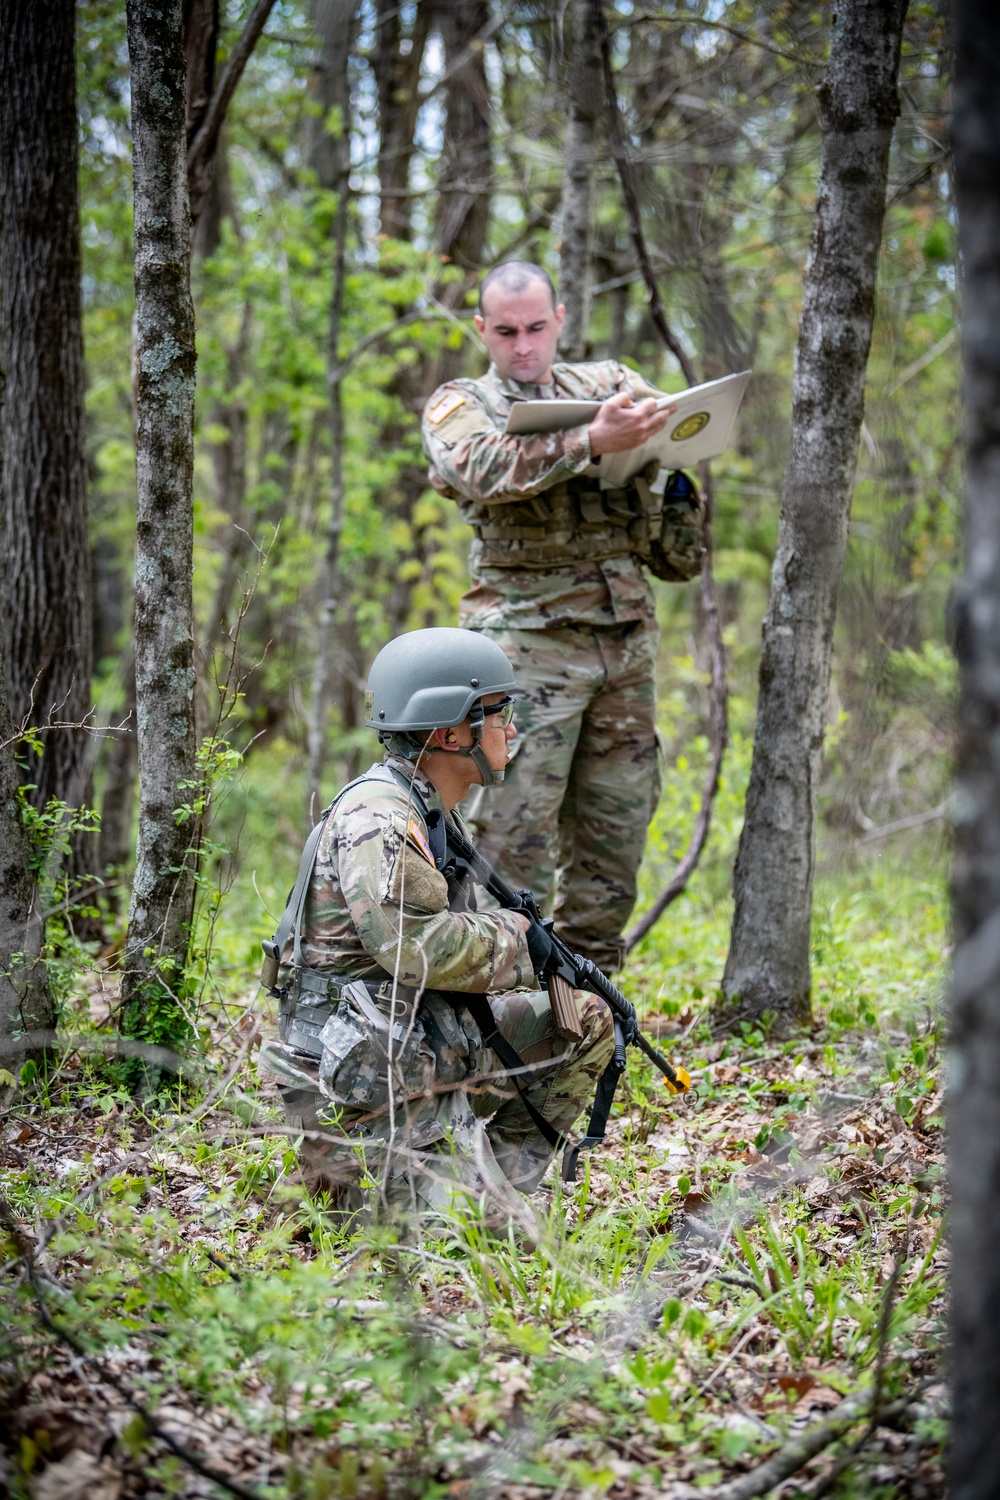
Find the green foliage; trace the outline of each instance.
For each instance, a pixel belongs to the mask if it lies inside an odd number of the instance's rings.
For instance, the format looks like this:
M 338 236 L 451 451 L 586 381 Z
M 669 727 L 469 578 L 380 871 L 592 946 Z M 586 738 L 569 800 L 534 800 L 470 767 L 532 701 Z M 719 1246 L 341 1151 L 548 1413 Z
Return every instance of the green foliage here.
M 0 1189 L 19 1219 L 46 1223 L 50 1315 L 102 1361 L 110 1350 L 147 1406 L 169 1396 L 261 1445 L 273 1496 L 420 1497 L 534 1486 L 533 1494 L 600 1495 L 637 1477 L 655 1494 L 673 1476 L 706 1486 L 776 1443 L 794 1417 L 777 1377 L 815 1369 L 840 1392 L 881 1376 L 894 1393 L 915 1365 L 933 1371 L 942 1344 L 939 1267 L 939 1025 L 947 926 L 942 876 L 954 669 L 944 643 L 944 601 L 958 559 L 954 205 L 935 139 L 942 126 L 941 19 L 930 6 L 911 7 L 897 137 L 861 457 L 841 602 L 822 806 L 813 940 L 815 1033 L 781 1041 L 762 1023 L 713 1039 L 706 1021 L 728 947 L 731 877 L 751 756 L 759 621 L 765 610 L 788 439 L 792 361 L 816 183 L 815 84 L 827 19 L 733 0 L 724 22 L 700 0 L 681 15 L 635 14 L 615 33 L 615 66 L 641 163 L 643 212 L 673 325 L 701 363 L 755 368 L 737 449 L 714 465 L 716 568 L 731 672 L 730 739 L 704 857 L 686 892 L 630 959 L 626 986 L 696 1078 L 691 1096 L 673 1104 L 638 1056 L 631 1056 L 608 1151 L 590 1159 L 574 1193 L 553 1181 L 536 1246 L 491 1233 L 470 1204 L 417 1246 L 390 1224 L 351 1229 L 295 1185 L 295 1146 L 237 1048 L 260 953 L 293 878 L 303 834 L 304 728 L 322 561 L 331 516 L 327 346 L 335 201 L 302 166 L 311 51 L 305 4 L 290 0 L 254 55 L 228 117 L 224 166 L 231 207 L 216 247 L 195 269 L 199 346 L 194 592 L 200 633 L 212 622 L 199 689 L 211 729 L 178 813 L 199 848 L 198 906 L 188 967 L 164 967 L 125 1030 L 188 1057 L 186 1084 L 137 1100 L 138 1061 L 99 1061 L 115 1038 L 100 1000 L 106 974 L 70 966 L 58 985 L 79 1046 L 50 1072 L 21 1073 L 25 1113 L 46 1135 L 0 1167 Z M 416 152 L 412 239 L 375 236 L 370 7 L 365 7 L 355 72 L 354 191 L 339 359 L 346 434 L 337 689 L 328 724 L 330 791 L 377 748 L 357 716 L 366 664 L 391 629 L 455 620 L 469 540 L 454 503 L 423 486 L 415 396 L 445 350 L 466 348 L 469 373 L 481 362 L 467 317 L 440 315 L 440 285 L 462 274 L 436 256 L 437 101 L 431 57 Z M 79 12 L 81 169 L 91 505 L 100 590 L 98 700 L 121 703 L 135 501 L 130 383 L 132 289 L 127 67 L 122 8 L 102 0 Z M 546 7 L 521 7 L 490 46 L 499 130 L 489 255 L 523 254 L 555 269 L 563 121 L 555 111 L 562 40 Z M 688 842 L 707 762 L 706 669 L 696 587 L 657 586 L 664 786 L 641 879 L 640 910 L 661 890 Z M 630 261 L 617 181 L 601 168 L 594 212 L 601 282 L 590 325 L 593 356 L 620 355 L 671 390 L 683 383 L 656 343 Z M 5 1277 L 0 1380 L 28 1378 L 59 1354 L 24 1280 Z M 182 1473 L 133 1418 L 121 1442 L 169 1493 Z M 40 872 L 83 816 L 51 807 L 31 827 Z M 895 1147 L 863 1112 L 880 1113 L 925 1161 L 902 1184 L 890 1175 Z M 703 1256 L 683 1233 L 692 1213 L 715 1234 Z M 237 448 L 246 456 L 241 493 L 221 481 Z M 804 1121 L 831 1135 L 817 1158 L 804 1141 Z M 745 1349 L 757 1363 L 753 1389 L 735 1380 Z M 26 1437 L 25 1486 L 46 1459 Z M 752 1396 L 755 1423 L 734 1418 L 734 1404 Z
M 924 861 L 874 864 L 862 889 L 842 871 L 820 875 L 816 957 L 822 1030 L 776 1043 L 752 1025 L 726 1040 L 696 1039 L 709 1005 L 720 939 L 720 915 L 696 891 L 666 926 L 685 935 L 685 969 L 647 951 L 630 991 L 683 997 L 682 1035 L 661 1042 L 696 1078 L 692 1097 L 671 1101 L 634 1055 L 613 1123 L 611 1148 L 587 1156 L 581 1182 L 569 1189 L 557 1179 L 533 1201 L 541 1224 L 535 1243 L 485 1229 L 479 1205 L 467 1202 L 417 1240 L 393 1224 L 345 1225 L 297 1185 L 295 1142 L 282 1132 L 272 1098 L 246 1066 L 233 1074 L 231 1043 L 206 1058 L 206 1082 L 141 1103 L 89 1063 L 38 1095 L 48 1140 L 86 1135 L 86 1155 L 56 1176 L 43 1159 L 0 1167 L 0 1193 L 19 1217 L 50 1221 L 46 1263 L 68 1290 L 45 1292 L 49 1316 L 101 1362 L 110 1355 L 149 1409 L 166 1400 L 238 1433 L 247 1448 L 274 1454 L 273 1495 L 442 1496 L 484 1472 L 498 1490 L 531 1483 L 541 1495 L 605 1493 L 627 1448 L 633 1482 L 713 1482 L 778 1443 L 810 1383 L 847 1394 L 880 1377 L 889 1396 L 909 1387 L 912 1367 L 932 1373 L 943 1349 L 939 1166 L 891 1175 L 898 1134 L 933 1158 L 940 1140 L 938 1071 L 944 881 L 914 878 Z M 44 1350 L 31 1288 L 6 1277 L 1 1363 L 30 1381 Z M 122 1443 L 163 1475 L 162 1450 L 134 1423 Z M 112 1151 L 126 1159 L 95 1196 L 87 1190 Z M 706 1247 L 683 1233 L 692 1212 L 713 1235 Z M 756 1424 L 731 1415 L 752 1394 Z M 241 1006 L 238 990 L 220 985 L 224 1005 Z M 818 1129 L 827 1141 L 819 1156 L 807 1137 Z M 231 944 L 224 903 L 219 944 Z

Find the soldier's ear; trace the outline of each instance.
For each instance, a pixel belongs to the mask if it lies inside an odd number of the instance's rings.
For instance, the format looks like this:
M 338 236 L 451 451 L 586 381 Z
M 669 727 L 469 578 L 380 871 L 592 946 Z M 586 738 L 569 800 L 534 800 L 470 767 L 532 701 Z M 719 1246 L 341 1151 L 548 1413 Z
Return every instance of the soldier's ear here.
M 558 327 L 561 329 L 564 322 L 566 312 L 565 305 L 560 302 L 555 309 L 555 319 Z

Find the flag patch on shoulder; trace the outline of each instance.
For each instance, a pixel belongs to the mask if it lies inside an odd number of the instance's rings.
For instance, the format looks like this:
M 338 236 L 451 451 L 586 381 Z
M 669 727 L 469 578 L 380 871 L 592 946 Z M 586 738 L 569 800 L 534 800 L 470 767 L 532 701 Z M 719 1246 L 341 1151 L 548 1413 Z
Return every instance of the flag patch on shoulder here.
M 459 392 L 452 392 L 445 396 L 428 414 L 428 421 L 436 425 L 465 403 L 465 396 Z
M 409 839 L 429 862 L 434 865 L 434 858 L 424 834 L 416 820 L 411 818 L 409 822 L 407 833 Z

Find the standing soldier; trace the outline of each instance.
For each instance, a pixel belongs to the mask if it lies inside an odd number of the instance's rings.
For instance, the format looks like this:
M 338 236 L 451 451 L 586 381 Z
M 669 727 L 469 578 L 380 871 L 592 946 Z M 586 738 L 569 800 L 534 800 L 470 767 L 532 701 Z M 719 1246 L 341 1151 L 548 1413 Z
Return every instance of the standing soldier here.
M 493 361 L 483 378 L 448 381 L 426 403 L 422 431 L 433 487 L 453 498 L 475 534 L 470 555 L 471 588 L 462 600 L 459 623 L 496 641 L 512 661 L 519 690 L 519 736 L 503 793 L 488 806 L 476 796 L 466 807 L 484 855 L 531 886 L 569 945 L 606 970 L 619 967 L 624 957 L 623 930 L 634 905 L 638 869 L 661 785 L 655 731 L 655 659 L 658 636 L 652 591 L 640 564 L 645 561 L 660 577 L 690 578 L 701 568 L 699 517 L 693 509 L 662 512 L 674 525 L 650 535 L 654 500 L 646 476 L 622 489 L 600 488 L 601 457 L 637 447 L 663 428 L 674 408 L 662 406 L 662 394 L 614 360 L 580 364 L 553 363 L 564 315 L 547 272 L 530 263 L 510 262 L 493 269 L 482 282 L 476 324 Z M 503 431 L 513 403 L 527 397 L 603 401 L 591 424 L 542 435 L 508 437 Z

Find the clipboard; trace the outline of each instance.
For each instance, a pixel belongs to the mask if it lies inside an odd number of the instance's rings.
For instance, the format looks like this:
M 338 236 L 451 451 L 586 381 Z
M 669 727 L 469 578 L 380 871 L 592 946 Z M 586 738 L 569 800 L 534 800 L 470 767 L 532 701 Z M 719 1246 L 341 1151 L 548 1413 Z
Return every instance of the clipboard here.
M 718 456 L 730 446 L 738 411 L 751 377 L 749 370 L 696 386 L 675 395 L 663 395 L 662 404 L 676 407 L 663 431 L 637 448 L 600 457 L 600 478 L 604 487 L 620 487 L 654 459 L 665 469 L 689 468 L 703 460 Z M 545 399 L 514 402 L 504 430 L 507 435 L 524 435 L 553 432 L 590 424 L 599 412 L 601 401 Z

